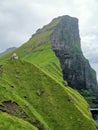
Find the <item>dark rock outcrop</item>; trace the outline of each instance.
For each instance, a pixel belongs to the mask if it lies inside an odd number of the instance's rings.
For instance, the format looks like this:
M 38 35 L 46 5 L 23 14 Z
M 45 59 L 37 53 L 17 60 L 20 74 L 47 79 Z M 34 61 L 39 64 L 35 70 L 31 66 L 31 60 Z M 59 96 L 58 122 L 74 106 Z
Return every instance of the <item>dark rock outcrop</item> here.
M 61 17 L 61 19 L 57 26 L 55 28 L 50 38 L 51 40 L 52 48 L 59 59 L 60 61 L 63 74 L 64 79 L 67 80 L 68 84 L 72 87 L 75 88 L 80 91 L 83 89 L 89 89 L 93 91 L 95 94 L 96 90 L 98 93 L 98 86 L 96 78 L 96 73 L 91 67 L 88 61 L 83 55 L 82 51 L 81 50 L 81 46 L 79 32 L 78 23 L 78 19 L 76 18 L 71 17 L 66 15 L 66 16 Z

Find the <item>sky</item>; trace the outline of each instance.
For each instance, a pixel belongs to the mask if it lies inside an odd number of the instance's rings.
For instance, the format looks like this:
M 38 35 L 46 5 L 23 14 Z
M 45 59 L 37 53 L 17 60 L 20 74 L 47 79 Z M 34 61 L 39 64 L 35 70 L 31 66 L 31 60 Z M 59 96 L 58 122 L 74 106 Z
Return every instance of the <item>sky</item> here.
M 90 63 L 95 70 L 96 70 L 98 76 L 98 73 L 98 25 L 98 19 L 97 15 L 98 11 L 98 0 L 0 0 L 0 52 L 1 52 L 8 48 L 13 46 L 17 47 L 21 45 L 29 39 L 33 33 L 35 33 L 38 28 L 42 28 L 42 27 L 50 22 L 53 18 L 64 15 L 69 15 L 73 17 L 77 17 L 79 20 L 79 26 L 81 41 L 81 45 L 84 55 L 89 59 Z

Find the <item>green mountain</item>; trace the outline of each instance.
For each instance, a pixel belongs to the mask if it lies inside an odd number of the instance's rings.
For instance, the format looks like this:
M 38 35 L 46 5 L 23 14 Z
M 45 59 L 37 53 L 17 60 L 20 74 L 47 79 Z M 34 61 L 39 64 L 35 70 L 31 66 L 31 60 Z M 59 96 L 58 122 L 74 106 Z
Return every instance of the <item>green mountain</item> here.
M 68 86 L 65 86 L 65 82 L 63 79 L 62 72 L 59 61 L 52 49 L 50 37 L 53 32 L 58 24 L 62 21 L 62 17 L 58 17 L 60 18 L 55 19 L 49 24 L 43 27 L 43 29 L 39 30 L 33 35 L 31 39 L 20 47 L 15 50 L 14 53 L 16 53 L 19 58 L 17 59 L 12 58 L 13 52 L 12 52 L 0 58 L 0 129 L 3 130 L 97 130 L 97 126 L 93 119 L 89 110 L 89 106 L 85 100 L 77 91 L 73 89 Z

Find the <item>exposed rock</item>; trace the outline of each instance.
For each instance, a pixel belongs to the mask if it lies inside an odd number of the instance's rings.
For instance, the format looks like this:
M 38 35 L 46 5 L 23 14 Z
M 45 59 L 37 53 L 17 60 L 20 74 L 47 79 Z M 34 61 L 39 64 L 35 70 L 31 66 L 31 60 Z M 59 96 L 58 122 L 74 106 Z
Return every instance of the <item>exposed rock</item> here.
M 18 104 L 17 103 L 10 100 L 8 101 L 6 101 L 2 102 L 2 105 L 0 105 L 0 110 L 7 113 L 12 114 L 14 114 L 17 108 L 18 108 Z
M 12 86 L 11 84 L 11 88 L 14 88 L 13 84 Z
M 63 74 L 64 79 L 67 80 L 67 81 L 69 85 L 70 86 L 79 90 L 84 89 L 90 89 L 95 93 L 97 92 L 98 94 L 98 86 L 96 78 L 96 74 L 94 70 L 91 67 L 87 59 L 84 57 L 82 52 L 81 49 L 80 39 L 78 25 L 78 20 L 79 19 L 68 16 L 63 16 L 58 24 L 55 28 L 50 38 L 51 40 L 52 48 L 54 51 L 57 57 L 58 57 L 60 61 Z
M 39 90 L 36 92 L 37 96 L 41 96 L 44 92 L 44 90 L 40 90 L 42 89 Z
M 41 92 L 39 91 L 38 91 L 35 93 L 39 96 L 41 96 Z
M 26 108 L 30 106 L 29 105 L 28 103 L 24 105 Z
M 64 85 L 67 86 L 68 86 L 68 85 L 67 81 L 64 81 Z
M 0 104 L 0 111 L 5 112 L 9 114 L 20 118 L 20 117 L 24 120 L 32 124 L 36 127 L 39 129 L 37 130 L 44 130 L 43 125 L 39 122 L 36 120 L 32 121 L 28 116 L 20 107 L 17 103 L 11 100 L 6 101 L 2 102 L 2 104 Z M 24 105 L 27 107 L 30 105 L 26 104 Z
M 69 97 L 68 100 L 69 102 L 73 102 L 72 98 Z

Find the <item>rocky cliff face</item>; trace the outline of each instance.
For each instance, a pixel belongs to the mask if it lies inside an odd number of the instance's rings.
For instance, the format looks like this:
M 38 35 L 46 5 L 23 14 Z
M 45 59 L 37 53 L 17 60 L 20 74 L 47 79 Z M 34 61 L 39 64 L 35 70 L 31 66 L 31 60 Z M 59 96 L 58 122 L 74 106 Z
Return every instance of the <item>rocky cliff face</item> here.
M 89 63 L 87 59 L 85 59 L 81 50 L 81 46 L 79 32 L 78 24 L 78 20 L 79 19 L 68 16 L 63 16 L 53 32 L 50 39 L 51 39 L 52 48 L 55 52 L 55 53 L 59 59 L 61 63 L 62 70 L 64 79 L 67 80 L 67 81 L 69 85 L 70 86 L 79 90 L 85 89 L 89 89 L 93 91 L 93 92 L 97 92 L 95 91 L 98 90 L 97 80 L 96 79 L 96 75 L 95 71 L 91 68 Z

